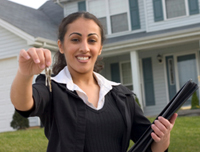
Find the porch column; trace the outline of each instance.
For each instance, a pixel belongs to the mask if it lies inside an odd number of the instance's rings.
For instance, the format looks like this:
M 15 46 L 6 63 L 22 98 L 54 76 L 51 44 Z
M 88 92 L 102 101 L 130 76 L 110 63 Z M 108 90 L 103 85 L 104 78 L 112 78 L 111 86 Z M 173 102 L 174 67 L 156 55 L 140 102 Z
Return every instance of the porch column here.
M 141 79 L 139 67 L 139 63 L 138 52 L 135 50 L 130 52 L 131 66 L 132 75 L 133 85 L 133 90 L 139 100 L 142 110 L 143 110 L 142 96 L 141 89 L 141 83 L 140 85 Z

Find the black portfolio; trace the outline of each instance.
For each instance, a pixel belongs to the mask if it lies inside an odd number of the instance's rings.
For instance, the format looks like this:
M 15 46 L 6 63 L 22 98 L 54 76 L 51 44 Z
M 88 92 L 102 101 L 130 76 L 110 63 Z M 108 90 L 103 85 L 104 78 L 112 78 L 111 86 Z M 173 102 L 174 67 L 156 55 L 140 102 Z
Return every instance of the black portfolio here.
M 198 85 L 190 80 L 191 81 L 186 82 L 183 87 L 179 90 L 172 100 L 171 100 L 157 117 L 155 120 L 158 119 L 159 116 L 161 116 L 169 120 L 174 113 L 181 107 L 194 92 L 198 89 Z M 151 137 L 151 132 L 153 131 L 150 126 L 136 143 L 130 148 L 128 152 L 145 152 L 145 151 L 150 145 L 153 141 L 153 140 Z

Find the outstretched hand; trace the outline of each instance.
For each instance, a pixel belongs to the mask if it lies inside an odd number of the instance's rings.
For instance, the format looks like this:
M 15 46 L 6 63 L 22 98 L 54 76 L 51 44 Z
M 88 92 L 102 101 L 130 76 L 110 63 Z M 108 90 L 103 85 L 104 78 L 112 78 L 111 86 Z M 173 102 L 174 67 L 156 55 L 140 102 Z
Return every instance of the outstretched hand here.
M 52 61 L 51 60 L 51 53 L 48 49 L 38 48 L 31 48 L 26 51 L 24 49 L 20 51 L 19 58 L 19 71 L 22 75 L 27 76 L 33 76 L 33 75 L 41 73 L 45 68 L 50 66 Z
M 176 112 L 175 114 L 173 114 L 171 118 L 169 119 L 171 120 L 168 120 L 162 117 L 158 117 L 158 120 L 155 120 L 151 127 L 152 127 L 152 128 L 154 132 L 151 133 L 151 136 L 154 140 L 154 144 L 153 142 L 152 149 L 153 151 L 159 151 L 163 150 L 163 151 L 167 149 L 170 143 L 170 133 L 175 123 L 175 121 L 178 115 Z M 155 150 L 153 150 L 154 149 L 155 147 Z

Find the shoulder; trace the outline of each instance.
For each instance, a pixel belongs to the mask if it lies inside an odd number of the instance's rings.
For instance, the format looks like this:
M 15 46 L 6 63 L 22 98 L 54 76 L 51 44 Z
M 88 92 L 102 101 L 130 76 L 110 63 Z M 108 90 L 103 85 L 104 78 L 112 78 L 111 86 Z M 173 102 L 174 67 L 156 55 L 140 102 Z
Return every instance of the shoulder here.
M 114 92 L 126 95 L 134 95 L 134 94 L 131 90 L 124 86 L 120 84 L 121 85 L 113 86 L 112 85 L 113 89 Z

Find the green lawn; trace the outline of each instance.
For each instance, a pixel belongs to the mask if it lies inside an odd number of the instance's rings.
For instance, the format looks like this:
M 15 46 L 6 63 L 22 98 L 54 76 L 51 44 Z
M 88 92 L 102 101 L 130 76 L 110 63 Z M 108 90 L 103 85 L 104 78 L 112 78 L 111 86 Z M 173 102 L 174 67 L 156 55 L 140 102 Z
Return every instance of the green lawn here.
M 46 151 L 47 143 L 48 142 L 44 135 L 44 130 L 42 129 L 29 129 L 31 130 L 18 131 L 12 132 L 0 133 L 0 152 L 44 152 Z M 200 117 L 198 116 L 195 116 L 191 117 L 178 117 L 175 126 L 172 131 L 171 136 L 171 143 L 169 149 L 170 152 L 199 152 L 200 150 Z M 154 118 L 150 118 L 151 122 Z

